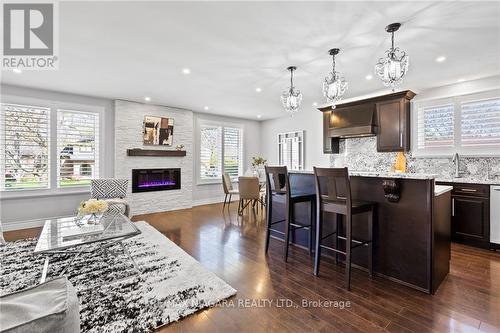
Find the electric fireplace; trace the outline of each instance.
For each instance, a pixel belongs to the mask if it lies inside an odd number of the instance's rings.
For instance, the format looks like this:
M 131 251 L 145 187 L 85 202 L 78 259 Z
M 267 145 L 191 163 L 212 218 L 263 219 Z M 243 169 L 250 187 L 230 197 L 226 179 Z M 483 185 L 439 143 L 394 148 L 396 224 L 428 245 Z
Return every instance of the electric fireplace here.
M 181 189 L 181 168 L 169 168 L 167 169 L 132 169 L 132 193 L 143 192 L 170 190 Z

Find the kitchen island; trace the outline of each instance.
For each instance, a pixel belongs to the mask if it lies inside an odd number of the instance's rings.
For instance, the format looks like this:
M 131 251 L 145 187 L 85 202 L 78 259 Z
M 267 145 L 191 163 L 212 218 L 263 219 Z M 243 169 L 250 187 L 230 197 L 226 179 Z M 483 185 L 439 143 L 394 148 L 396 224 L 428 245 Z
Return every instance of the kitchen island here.
M 352 195 L 353 199 L 377 202 L 377 207 L 373 230 L 373 262 L 375 274 L 394 281 L 428 293 L 434 293 L 449 272 L 450 244 L 451 187 L 437 187 L 434 180 L 436 176 L 425 174 L 412 174 L 361 172 L 350 171 Z M 292 190 L 304 193 L 315 193 L 314 176 L 312 172 L 304 171 L 296 172 L 290 171 L 290 182 Z M 367 226 L 365 213 L 353 216 L 352 234 L 358 238 L 367 239 Z M 367 268 L 368 248 L 359 248 L 352 252 L 352 263 L 363 269 Z M 301 203 L 296 205 L 294 212 L 297 222 L 309 224 L 309 203 Z M 291 241 L 299 246 L 307 246 L 308 232 L 298 229 L 291 237 Z M 335 215 L 326 213 L 323 234 L 335 231 Z M 273 203 L 273 220 L 282 219 L 284 210 L 278 203 Z M 333 236 L 330 245 L 326 239 L 326 245 L 334 247 Z M 324 250 L 323 255 L 333 255 Z M 277 232 L 273 237 L 282 238 Z

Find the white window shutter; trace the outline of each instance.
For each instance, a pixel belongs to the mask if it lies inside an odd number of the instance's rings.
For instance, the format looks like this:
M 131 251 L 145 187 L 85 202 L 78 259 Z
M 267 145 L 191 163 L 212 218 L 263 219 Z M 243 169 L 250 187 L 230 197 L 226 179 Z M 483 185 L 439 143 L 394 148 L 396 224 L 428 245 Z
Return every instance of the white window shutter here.
M 500 98 L 493 98 L 491 99 L 465 102 L 461 104 L 461 146 L 471 149 L 478 148 L 493 148 L 500 149 Z
M 218 126 L 201 125 L 200 128 L 200 179 L 205 181 L 214 180 L 221 180 L 222 174 L 222 149 L 221 145 L 222 139 L 222 128 Z
M 1 189 L 6 190 L 37 189 L 49 188 L 49 121 L 50 109 L 41 107 L 24 105 L 2 103 L 0 119 L 1 145 L 0 151 Z
M 418 110 L 417 137 L 417 146 L 418 150 L 427 150 L 453 148 L 454 144 L 454 104 L 445 104 L 443 105 L 420 107 Z
M 59 109 L 57 112 L 57 136 L 58 162 L 57 183 L 58 187 L 65 187 L 89 185 L 92 178 L 99 178 L 99 113 L 83 112 Z
M 243 163 L 242 158 L 242 130 L 239 128 L 224 127 L 224 164 L 223 168 L 225 173 L 228 173 L 231 178 L 236 178 L 242 174 Z

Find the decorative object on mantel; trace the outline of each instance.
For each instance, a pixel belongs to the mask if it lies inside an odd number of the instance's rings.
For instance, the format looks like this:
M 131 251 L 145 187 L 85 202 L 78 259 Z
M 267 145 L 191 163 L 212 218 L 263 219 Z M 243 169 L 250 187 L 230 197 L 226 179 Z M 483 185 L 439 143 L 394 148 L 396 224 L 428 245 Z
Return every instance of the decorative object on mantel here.
M 149 150 L 137 148 L 133 148 L 135 149 L 127 149 L 127 156 L 137 156 L 158 157 L 181 157 L 186 156 L 186 151 L 184 150 L 156 150 L 158 149 L 153 150 L 153 149 Z
M 173 142 L 174 118 L 167 118 L 152 116 L 145 116 L 143 123 L 143 143 L 146 145 L 159 145 L 172 146 Z
M 179 151 L 183 150 L 184 146 L 185 148 L 184 144 L 180 144 L 176 146 L 176 150 Z
M 281 101 L 285 111 L 292 115 L 299 111 L 302 99 L 302 94 L 299 90 L 294 87 L 293 82 L 293 72 L 298 68 L 294 66 L 291 66 L 286 69 L 290 71 L 290 87 L 282 93 L 281 97 Z
M 405 52 L 394 46 L 394 34 L 400 27 L 402 23 L 392 23 L 385 28 L 386 32 L 391 33 L 391 48 L 386 51 L 385 57 L 379 59 L 378 63 L 375 66 L 375 72 L 385 86 L 391 86 L 393 91 L 395 91 L 395 86 L 401 83 L 408 70 L 409 64 L 409 56 Z
M 401 193 L 400 185 L 400 181 L 397 179 L 383 179 L 382 184 L 383 189 L 385 194 L 384 195 L 386 199 L 390 202 L 398 202 L 400 198 L 400 191 Z
M 101 215 L 108 210 L 108 203 L 103 200 L 93 199 L 89 199 L 89 200 L 81 202 L 78 209 L 78 214 L 77 216 L 80 221 L 84 216 L 89 215 L 87 222 L 89 224 L 98 224 L 100 221 L 100 215 Z
M 395 163 L 393 167 L 394 168 L 394 172 L 403 173 L 407 172 L 406 171 L 406 158 L 403 151 L 402 153 L 401 151 L 397 153 Z
M 336 109 L 336 103 L 341 100 L 342 97 L 348 87 L 348 84 L 344 77 L 338 72 L 336 70 L 335 56 L 341 51 L 337 48 L 329 49 L 329 53 L 332 57 L 332 70 L 325 79 L 323 85 L 323 93 L 327 100 L 327 101 L 332 103 L 331 109 Z
M 118 257 L 108 255 L 104 261 L 100 256 L 79 256 L 74 259 L 73 268 L 67 275 L 69 281 L 75 286 L 80 304 L 80 322 L 81 332 L 95 332 L 97 326 L 100 332 L 151 332 L 160 326 L 169 324 L 236 294 L 236 290 L 214 274 L 170 240 L 144 221 L 135 222 L 142 234 L 122 242 L 135 260 L 143 273 L 137 275 L 134 266 Z M 43 265 L 43 260 L 32 260 L 36 242 L 33 238 L 9 243 L 0 250 L 0 261 L 2 265 L 2 274 L 0 274 L 0 294 L 12 293 L 38 284 Z M 60 275 L 74 256 L 61 255 L 54 259 L 49 270 L 47 280 Z M 110 251 L 122 252 L 120 245 L 116 244 L 109 247 Z

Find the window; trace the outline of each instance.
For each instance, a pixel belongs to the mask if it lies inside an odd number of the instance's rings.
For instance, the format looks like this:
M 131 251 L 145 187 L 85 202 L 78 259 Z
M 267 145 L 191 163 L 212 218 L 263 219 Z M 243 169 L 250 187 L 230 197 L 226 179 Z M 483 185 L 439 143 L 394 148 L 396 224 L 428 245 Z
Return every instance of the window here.
M 498 98 L 467 102 L 461 104 L 461 142 L 463 147 L 500 147 L 500 97 Z
M 286 166 L 290 170 L 303 170 L 304 166 L 303 149 L 303 131 L 297 131 L 295 132 L 291 132 L 278 134 L 278 143 L 279 165 Z
M 416 156 L 432 156 L 449 155 L 456 153 L 467 155 L 479 155 L 496 156 L 500 155 L 500 90 L 460 96 L 444 99 L 419 102 L 414 103 L 416 117 L 413 132 L 416 136 L 413 150 Z
M 91 179 L 97 177 L 98 173 L 98 165 L 99 118 L 97 113 L 71 111 L 67 110 L 57 110 L 57 132 L 58 166 L 58 187 L 78 186 L 89 185 Z
M 418 122 L 418 148 L 420 149 L 446 147 L 453 147 L 454 143 L 454 108 L 453 104 L 442 105 L 425 107 L 419 109 Z
M 1 179 L 1 190 L 38 189 L 49 188 L 49 116 L 50 110 L 47 108 L 23 105 L 1 103 L 1 129 L 2 143 L 0 152 L 2 162 L 0 167 L 2 176 Z
M 99 177 L 99 154 L 100 112 L 82 111 L 76 109 L 72 110 L 60 108 L 64 104 L 37 100 L 32 104 L 1 103 L 0 126 L 0 190 L 4 191 L 23 190 L 46 190 L 82 186 L 88 186 L 91 179 Z
M 231 178 L 236 178 L 242 174 L 242 150 L 241 133 L 241 129 L 238 128 L 224 127 L 224 137 L 223 135 L 224 147 L 223 151 L 224 153 L 224 164 L 223 168 L 225 172 L 229 174 Z
M 203 183 L 220 182 L 222 178 L 222 174 L 226 172 L 234 179 L 243 174 L 243 164 L 242 129 L 234 126 L 222 126 L 215 124 L 205 123 L 200 125 L 199 164 L 199 181 Z

